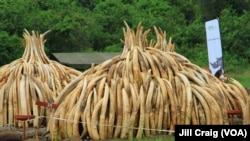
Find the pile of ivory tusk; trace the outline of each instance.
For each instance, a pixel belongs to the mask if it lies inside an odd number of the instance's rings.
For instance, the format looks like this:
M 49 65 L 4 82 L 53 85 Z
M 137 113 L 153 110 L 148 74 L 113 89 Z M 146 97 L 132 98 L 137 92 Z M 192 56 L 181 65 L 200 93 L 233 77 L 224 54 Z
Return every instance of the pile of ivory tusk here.
M 233 109 L 241 109 L 243 113 L 243 124 L 249 124 L 249 97 L 243 86 L 233 78 L 229 78 L 227 83 L 223 82 L 195 64 L 191 63 L 188 59 L 174 51 L 174 46 L 170 41 L 166 42 L 166 33 L 159 28 L 154 28 L 157 40 L 148 42 L 147 37 L 149 30 L 143 31 L 143 27 L 139 24 L 135 33 L 125 22 L 124 35 L 124 49 L 121 54 L 98 65 L 92 67 L 84 72 L 65 87 L 59 95 L 56 101 L 59 105 L 58 109 L 54 113 L 54 119 L 49 121 L 49 129 L 53 140 L 59 139 L 59 140 L 74 136 L 82 138 L 88 135 L 92 140 L 113 139 L 117 138 L 126 139 L 138 138 L 163 134 L 172 134 L 172 132 L 163 132 L 167 130 L 174 131 L 175 124 L 190 124 L 194 125 L 201 124 L 206 124 L 210 125 L 217 124 L 229 124 L 229 119 L 226 111 Z
M 49 59 L 46 55 L 44 49 L 44 44 L 45 42 L 44 37 L 47 32 L 43 34 L 39 35 L 33 31 L 31 35 L 26 29 L 23 35 L 25 42 L 25 49 L 22 57 L 10 63 L 0 67 L 0 127 L 9 125 L 17 127 L 21 127 L 22 125 L 19 121 L 14 118 L 15 115 L 25 115 L 44 116 L 50 113 L 50 110 L 46 110 L 44 107 L 40 107 L 35 104 L 36 100 L 48 102 L 54 102 L 59 93 L 70 81 L 82 73 L 70 67 L 67 67 L 55 61 Z M 29 122 L 32 126 L 37 126 L 42 123 L 42 119 L 35 118 L 34 122 Z

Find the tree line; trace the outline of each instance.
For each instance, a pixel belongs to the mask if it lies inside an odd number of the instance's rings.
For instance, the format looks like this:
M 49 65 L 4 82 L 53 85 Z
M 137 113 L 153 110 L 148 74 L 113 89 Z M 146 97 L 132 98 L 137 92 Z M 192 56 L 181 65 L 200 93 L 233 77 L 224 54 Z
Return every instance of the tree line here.
M 219 18 L 220 29 L 222 42 L 222 48 L 224 56 L 224 61 L 234 65 L 250 64 L 250 10 L 250 5 L 249 0 L 219 0 L 221 1 L 213 0 L 148 0 L 24 0 L 0 0 L 0 66 L 8 63 L 22 56 L 24 50 L 23 46 L 22 35 L 25 28 L 29 31 L 33 30 L 42 33 L 51 30 L 46 36 L 46 52 L 50 57 L 53 52 L 117 52 L 122 50 L 123 46 L 120 39 L 123 39 L 123 34 L 124 20 L 131 27 L 135 29 L 140 21 L 145 29 L 151 29 L 149 39 L 154 39 L 153 25 L 159 27 L 167 33 L 167 38 L 171 37 L 174 44 L 176 52 L 180 53 L 198 65 L 207 65 L 208 58 L 206 45 L 205 22 L 212 19 Z

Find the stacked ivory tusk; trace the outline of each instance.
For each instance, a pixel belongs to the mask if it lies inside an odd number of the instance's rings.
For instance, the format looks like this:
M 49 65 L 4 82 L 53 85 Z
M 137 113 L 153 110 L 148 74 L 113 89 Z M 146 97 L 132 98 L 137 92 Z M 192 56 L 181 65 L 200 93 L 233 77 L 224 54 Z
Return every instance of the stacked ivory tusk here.
M 124 49 L 121 55 L 119 55 L 87 70 L 63 89 L 58 98 L 56 103 L 60 104 L 54 115 L 55 119 L 50 122 L 49 127 L 53 140 L 58 139 L 62 139 L 73 136 L 83 137 L 88 136 L 94 140 L 117 138 L 125 139 L 140 138 L 144 136 L 150 136 L 162 134 L 167 134 L 161 130 L 167 130 L 174 131 L 174 125 L 179 124 L 229 124 L 229 120 L 226 112 L 231 109 L 241 109 L 243 113 L 243 124 L 249 123 L 249 97 L 246 91 L 241 84 L 232 78 L 230 78 L 228 83 L 223 82 L 195 64 L 191 63 L 188 59 L 174 51 L 174 46 L 170 41 L 166 42 L 166 33 L 159 29 L 154 27 L 157 41 L 147 41 L 147 37 L 149 30 L 143 31 L 143 27 L 139 24 L 135 33 L 125 22 L 124 35 Z
M 47 32 L 43 34 L 39 35 L 33 31 L 31 35 L 26 29 L 23 35 L 25 42 L 25 49 L 22 57 L 14 61 L 9 64 L 0 67 L 0 126 L 6 126 L 11 124 L 13 126 L 23 126 L 18 121 L 14 119 L 14 115 L 26 115 L 43 116 L 48 115 L 50 111 L 36 105 L 35 102 L 37 100 L 48 102 L 54 102 L 59 93 L 70 81 L 78 76 L 81 72 L 68 67 L 62 65 L 54 61 L 49 59 L 46 55 L 44 49 L 44 44 L 45 42 L 44 37 Z M 29 122 L 34 126 L 38 126 L 42 121 L 41 119 L 35 118 L 34 122 Z

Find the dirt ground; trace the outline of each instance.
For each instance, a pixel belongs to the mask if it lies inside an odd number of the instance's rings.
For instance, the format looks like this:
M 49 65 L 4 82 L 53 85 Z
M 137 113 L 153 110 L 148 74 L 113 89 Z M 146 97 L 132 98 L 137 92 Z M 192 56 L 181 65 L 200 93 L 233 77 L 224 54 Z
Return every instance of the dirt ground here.
M 49 132 L 48 132 L 46 127 L 37 129 L 35 128 L 26 128 L 25 131 L 25 136 L 22 135 L 24 135 L 23 128 L 19 128 L 11 127 L 12 128 L 7 127 L 4 127 L 0 128 L 0 141 L 51 141 L 51 137 Z M 85 139 L 81 139 L 74 137 L 70 137 L 72 138 L 65 139 L 62 141 L 78 141 L 87 140 Z

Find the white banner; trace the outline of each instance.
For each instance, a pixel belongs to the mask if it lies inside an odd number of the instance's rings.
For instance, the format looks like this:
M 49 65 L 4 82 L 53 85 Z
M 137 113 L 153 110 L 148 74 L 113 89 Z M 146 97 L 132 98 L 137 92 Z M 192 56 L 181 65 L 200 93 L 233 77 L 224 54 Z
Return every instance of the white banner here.
M 207 21 L 205 24 L 206 30 L 207 43 L 208 55 L 209 63 L 209 67 L 213 75 L 215 75 L 220 69 L 223 75 L 224 70 L 223 67 L 223 65 L 222 51 L 221 44 L 221 40 L 220 35 L 219 24 L 218 19 L 214 19 L 214 20 Z

